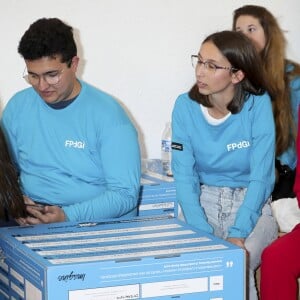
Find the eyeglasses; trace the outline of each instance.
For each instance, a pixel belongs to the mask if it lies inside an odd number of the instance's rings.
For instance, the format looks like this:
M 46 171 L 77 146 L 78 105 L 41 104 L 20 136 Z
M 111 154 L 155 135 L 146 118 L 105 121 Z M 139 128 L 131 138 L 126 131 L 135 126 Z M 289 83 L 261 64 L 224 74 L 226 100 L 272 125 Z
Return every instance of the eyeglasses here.
M 232 67 L 228 67 L 220 66 L 217 65 L 212 62 L 208 61 L 204 61 L 201 59 L 200 59 L 198 55 L 191 55 L 191 59 L 192 65 L 195 69 L 198 66 L 203 65 L 206 70 L 212 73 L 215 73 L 217 69 L 222 69 L 232 71 L 237 71 L 238 69 Z
M 43 80 L 47 82 L 47 84 L 51 85 L 55 85 L 58 84 L 61 79 L 61 76 L 64 70 L 63 68 L 61 71 L 53 71 L 45 73 L 46 74 L 39 75 L 32 73 L 27 73 L 27 70 L 26 67 L 23 73 L 23 78 L 30 84 L 34 86 L 39 84 L 42 76 Z

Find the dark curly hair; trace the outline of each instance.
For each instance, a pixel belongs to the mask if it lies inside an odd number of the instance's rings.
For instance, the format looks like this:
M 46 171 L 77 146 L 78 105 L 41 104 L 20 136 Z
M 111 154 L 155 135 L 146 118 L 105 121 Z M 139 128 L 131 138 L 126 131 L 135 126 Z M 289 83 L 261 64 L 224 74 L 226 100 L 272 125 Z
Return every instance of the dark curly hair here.
M 23 57 L 26 60 L 33 60 L 38 59 L 44 57 L 54 57 L 58 55 L 61 56 L 61 62 L 66 62 L 70 61 L 73 57 L 77 55 L 77 49 L 75 41 L 73 35 L 73 28 L 69 26 L 57 18 L 42 18 L 31 24 L 27 31 L 24 34 L 19 42 L 18 51 Z

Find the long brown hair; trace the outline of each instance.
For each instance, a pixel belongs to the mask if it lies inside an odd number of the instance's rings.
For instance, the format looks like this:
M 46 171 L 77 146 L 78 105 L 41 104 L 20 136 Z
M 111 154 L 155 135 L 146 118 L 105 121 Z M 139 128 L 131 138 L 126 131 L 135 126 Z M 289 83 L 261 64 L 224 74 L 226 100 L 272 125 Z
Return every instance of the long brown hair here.
M 251 41 L 246 36 L 239 32 L 229 31 L 220 31 L 212 34 L 206 37 L 202 44 L 209 42 L 213 43 L 229 62 L 233 68 L 230 72 L 234 72 L 241 70 L 245 75 L 244 79 L 235 85 L 235 94 L 233 98 L 226 107 L 233 114 L 240 112 L 245 102 L 251 94 L 260 95 L 265 92 L 265 79 L 263 75 L 263 70 L 261 66 L 260 57 Z M 198 85 L 194 85 L 189 93 L 190 98 L 199 103 L 207 107 L 212 107 L 208 97 L 199 93 Z
M 0 219 L 7 220 L 9 216 L 14 218 L 25 217 L 26 215 L 26 210 L 21 190 L 20 189 L 18 181 L 18 176 L 15 168 L 11 160 L 5 138 L 2 130 L 0 126 Z
M 233 22 L 233 29 L 235 31 L 237 19 L 241 16 L 247 15 L 258 19 L 262 27 L 263 27 L 266 40 L 266 44 L 264 48 L 261 52 L 262 61 L 265 72 L 266 80 L 268 84 L 270 92 L 270 95 L 273 101 L 273 110 L 276 129 L 276 155 L 278 156 L 288 149 L 290 145 L 295 145 L 296 135 L 296 128 L 293 116 L 290 94 L 290 82 L 294 76 L 300 76 L 300 66 L 294 62 L 290 61 L 285 58 L 286 41 L 283 32 L 279 26 L 277 21 L 273 15 L 264 7 L 253 5 L 247 5 L 239 8 L 234 11 Z M 291 65 L 292 70 L 291 72 L 287 72 L 287 65 Z

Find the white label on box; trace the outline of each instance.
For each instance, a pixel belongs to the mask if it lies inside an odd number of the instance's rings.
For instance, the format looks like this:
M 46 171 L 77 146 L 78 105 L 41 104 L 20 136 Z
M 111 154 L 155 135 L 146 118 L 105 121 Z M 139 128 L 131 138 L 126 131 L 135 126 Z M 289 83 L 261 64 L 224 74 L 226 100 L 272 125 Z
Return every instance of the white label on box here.
M 164 225 L 160 225 L 140 227 L 124 228 L 115 229 L 107 230 L 83 231 L 75 232 L 61 233 L 36 235 L 32 235 L 16 236 L 15 238 L 20 241 L 25 242 L 29 241 L 52 240 L 59 240 L 65 238 L 69 239 L 74 238 L 101 235 L 108 235 L 126 233 L 141 232 L 158 230 L 159 231 L 179 228 L 183 227 L 178 224 L 168 224 Z M 73 230 L 77 228 L 76 226 Z
M 42 294 L 41 290 L 40 290 L 30 282 L 27 280 L 26 279 L 25 283 L 26 299 L 35 300 L 42 300 Z
M 139 210 L 145 210 L 168 209 L 176 207 L 174 202 L 158 202 L 156 203 L 146 204 L 142 204 L 139 206 Z
M 223 290 L 224 286 L 223 281 L 223 277 L 222 275 L 220 276 L 211 276 L 210 279 L 210 291 L 216 291 Z
M 90 289 L 81 290 L 69 291 L 69 300 L 77 300 L 81 299 L 88 300 L 114 300 L 127 299 L 129 300 L 140 299 L 139 288 L 139 284 L 134 284 L 136 285 L 131 285 L 111 287 L 100 288 Z
M 207 292 L 208 290 L 208 277 L 198 278 L 179 280 L 148 283 L 141 284 L 142 295 L 142 299 L 147 298 L 155 297 L 159 297 L 171 295 L 180 295 L 192 293 Z

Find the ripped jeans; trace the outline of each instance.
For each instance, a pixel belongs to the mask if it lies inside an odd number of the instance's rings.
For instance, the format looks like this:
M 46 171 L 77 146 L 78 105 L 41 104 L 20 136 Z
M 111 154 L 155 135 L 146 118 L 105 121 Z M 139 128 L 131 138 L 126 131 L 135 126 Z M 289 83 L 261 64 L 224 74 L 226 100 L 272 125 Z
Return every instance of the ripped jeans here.
M 234 224 L 237 212 L 245 197 L 246 188 L 238 188 L 218 187 L 203 185 L 201 185 L 201 194 L 200 201 L 208 220 L 208 223 L 214 228 L 214 235 L 225 240 L 228 236 L 228 229 Z M 249 254 L 249 258 L 247 272 L 247 300 L 256 300 L 258 299 L 255 281 L 255 270 L 259 267 L 261 260 L 261 255 L 264 248 L 277 238 L 278 232 L 278 227 L 275 219 L 272 215 L 270 204 L 266 203 L 262 210 L 262 214 L 257 223 L 254 229 L 246 239 L 245 242 L 245 246 Z M 179 214 L 179 218 L 184 219 L 184 217 Z

